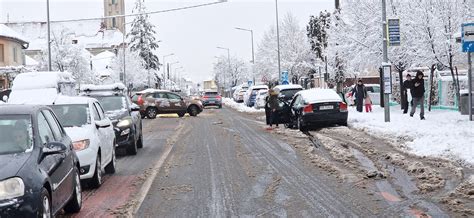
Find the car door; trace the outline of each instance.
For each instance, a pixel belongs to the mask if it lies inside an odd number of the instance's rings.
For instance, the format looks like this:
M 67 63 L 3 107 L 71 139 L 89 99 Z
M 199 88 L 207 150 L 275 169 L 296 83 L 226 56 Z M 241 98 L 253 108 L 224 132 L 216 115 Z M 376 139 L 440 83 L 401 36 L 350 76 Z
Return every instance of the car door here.
M 101 107 L 97 102 L 94 102 L 90 104 L 90 106 L 94 121 L 98 121 L 107 122 L 111 125 L 105 128 L 95 128 L 101 149 L 101 158 L 103 165 L 101 166 L 104 166 L 112 160 L 112 155 L 114 147 L 113 138 L 114 140 L 115 135 L 113 131 L 113 128 L 109 119 L 105 117 L 105 115 Z M 111 135 L 113 134 L 114 136 Z
M 63 205 L 66 200 L 70 197 L 74 188 L 74 160 L 73 153 L 70 141 L 65 135 L 64 131 L 59 124 L 59 123 L 51 111 L 47 110 L 44 110 L 39 113 L 37 118 L 38 122 L 38 128 L 41 144 L 46 145 L 50 142 L 59 142 L 64 144 L 69 148 L 63 153 L 50 155 L 46 156 L 41 165 L 42 165 L 50 177 L 52 184 L 52 200 L 53 210 L 54 210 Z
M 158 109 L 158 111 L 163 112 L 169 112 L 170 110 L 170 103 L 168 98 L 167 93 L 161 92 L 156 92 L 158 93 L 154 93 L 153 96 L 155 104 Z
M 170 104 L 171 109 L 173 112 L 186 111 L 186 104 L 181 96 L 178 95 L 173 93 L 167 93 Z
M 301 110 L 301 108 L 303 104 L 303 99 L 301 95 L 298 95 L 294 97 L 293 101 L 290 106 L 290 109 L 291 113 L 290 113 L 292 121 L 296 121 L 296 119 L 300 116 Z

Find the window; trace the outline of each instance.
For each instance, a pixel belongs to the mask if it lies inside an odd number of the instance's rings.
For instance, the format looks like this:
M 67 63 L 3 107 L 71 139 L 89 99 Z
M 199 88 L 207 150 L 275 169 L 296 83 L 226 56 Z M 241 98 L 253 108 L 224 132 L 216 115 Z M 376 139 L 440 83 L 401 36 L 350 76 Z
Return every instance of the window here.
M 38 118 L 38 130 L 41 142 L 44 145 L 55 140 L 54 139 L 53 133 L 43 113 L 39 113 Z
M 95 105 L 94 105 L 90 108 L 92 115 L 94 121 L 98 121 L 101 120 L 99 115 L 99 111 L 98 113 L 96 106 L 95 108 Z
M 112 18 L 112 27 L 114 27 L 115 29 L 116 25 L 116 18 L 114 18 L 116 17 Z
M 98 113 L 98 115 L 101 121 L 102 120 L 106 117 L 105 116 L 104 113 L 101 107 L 98 103 L 94 103 L 94 107 L 95 107 Z
M 61 141 L 62 139 L 62 132 L 61 128 L 51 112 L 48 110 L 43 110 L 42 112 L 46 118 L 51 127 L 52 130 L 55 138 L 57 141 Z
M 13 50 L 13 60 L 16 64 L 18 61 L 17 55 L 18 57 L 17 51 L 17 47 L 14 47 Z
M 117 2 L 117 0 L 112 0 L 112 4 L 116 4 Z
M 163 98 L 167 98 L 167 97 L 166 93 L 155 93 L 154 92 L 153 97 L 158 99 Z
M 175 94 L 168 93 L 168 98 L 170 99 L 181 100 L 181 97 Z
M 5 61 L 4 58 L 4 45 L 2 44 L 0 44 L 0 62 L 4 62 Z

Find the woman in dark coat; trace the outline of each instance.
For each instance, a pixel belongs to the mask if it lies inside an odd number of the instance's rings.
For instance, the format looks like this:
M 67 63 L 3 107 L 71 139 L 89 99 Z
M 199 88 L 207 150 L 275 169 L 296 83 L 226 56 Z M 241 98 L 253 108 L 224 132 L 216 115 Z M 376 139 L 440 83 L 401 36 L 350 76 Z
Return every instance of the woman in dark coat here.
M 367 91 L 365 86 L 362 81 L 362 80 L 359 79 L 357 85 L 356 84 L 352 91 L 352 96 L 356 97 L 355 98 L 356 107 L 358 112 L 363 112 L 363 106 L 364 100 L 367 96 Z

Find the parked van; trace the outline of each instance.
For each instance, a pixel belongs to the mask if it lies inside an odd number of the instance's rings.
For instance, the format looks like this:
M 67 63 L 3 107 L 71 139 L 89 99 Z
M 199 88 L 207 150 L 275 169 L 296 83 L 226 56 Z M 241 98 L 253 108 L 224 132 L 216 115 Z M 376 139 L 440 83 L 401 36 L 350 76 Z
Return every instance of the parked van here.
M 12 90 L 7 103 L 14 104 L 24 104 L 33 101 L 38 104 L 51 105 L 59 94 L 70 96 L 76 96 L 77 94 L 75 81 L 71 73 L 65 72 L 29 72 L 27 73 L 22 73 L 16 76 L 13 82 Z

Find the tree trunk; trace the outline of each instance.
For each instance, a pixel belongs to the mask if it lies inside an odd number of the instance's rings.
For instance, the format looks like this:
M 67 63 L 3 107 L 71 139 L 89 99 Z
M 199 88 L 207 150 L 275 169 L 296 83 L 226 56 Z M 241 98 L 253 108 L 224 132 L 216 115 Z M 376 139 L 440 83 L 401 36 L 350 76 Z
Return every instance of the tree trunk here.
M 457 105 L 458 103 L 457 107 L 458 105 L 458 111 L 460 111 L 460 96 L 458 84 L 460 84 L 457 81 L 452 63 L 451 62 L 449 68 L 450 70 L 453 82 L 454 89 Z
M 405 105 L 405 101 L 407 101 L 407 100 L 404 94 L 403 95 L 404 90 L 403 83 L 403 74 L 404 68 L 398 68 L 399 77 L 400 89 L 400 102 L 401 108 L 402 110 L 406 108 L 404 107 L 408 107 L 408 105 Z
M 433 76 L 434 77 L 435 64 L 434 63 L 431 67 L 430 72 L 430 89 L 429 96 L 428 107 L 428 111 L 431 111 L 432 101 L 432 99 L 434 90 L 433 88 L 434 80 Z

